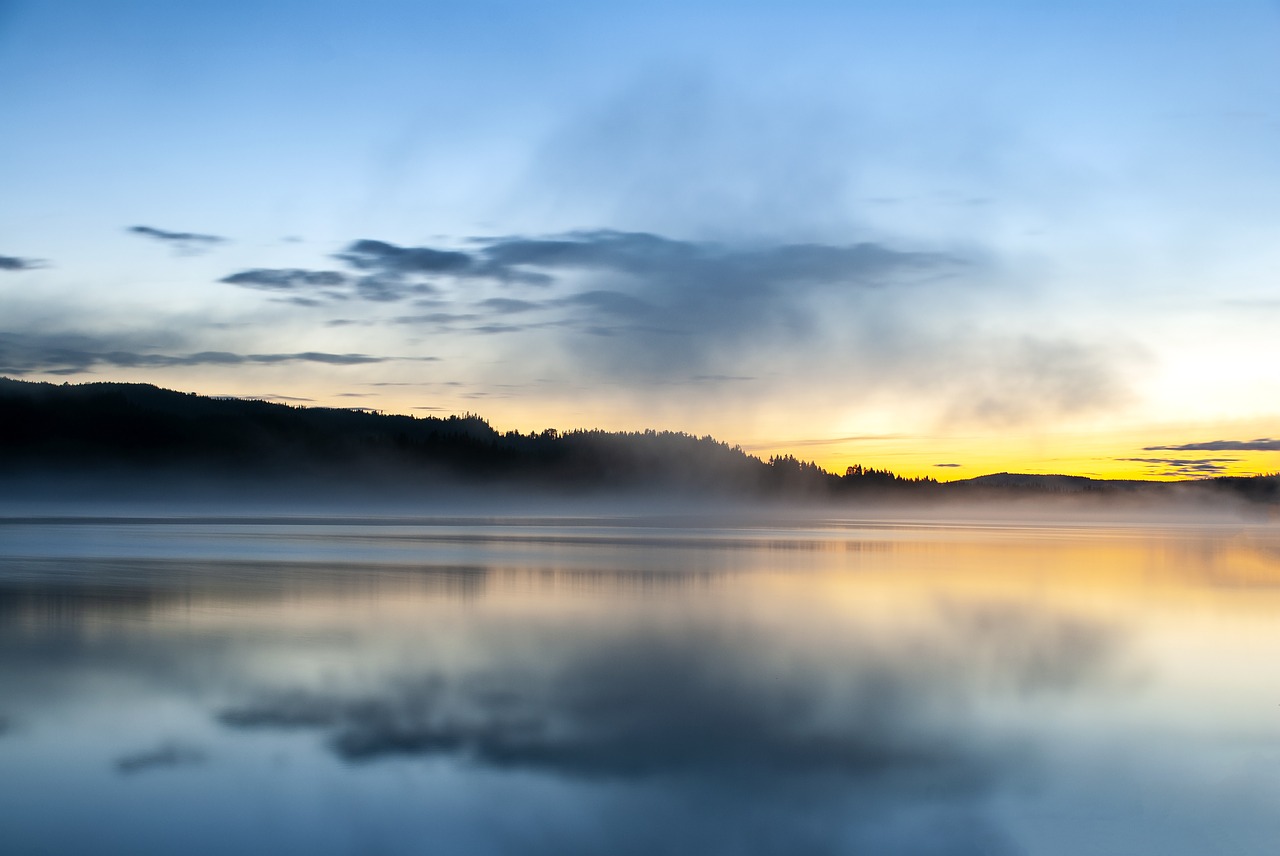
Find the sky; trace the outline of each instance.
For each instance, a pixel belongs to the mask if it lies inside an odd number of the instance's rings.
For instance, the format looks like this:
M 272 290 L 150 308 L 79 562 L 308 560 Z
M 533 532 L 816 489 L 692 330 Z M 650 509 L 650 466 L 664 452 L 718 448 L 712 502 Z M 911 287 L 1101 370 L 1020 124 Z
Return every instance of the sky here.
M 1280 1 L 1096 2 L 471 2 L 0 2 L 0 375 L 30 380 L 146 382 L 183 391 L 426 416 L 477 412 L 500 430 L 665 429 L 712 436 L 763 457 L 790 453 L 838 472 L 855 463 L 946 480 L 1004 471 L 1166 479 L 1280 471 Z

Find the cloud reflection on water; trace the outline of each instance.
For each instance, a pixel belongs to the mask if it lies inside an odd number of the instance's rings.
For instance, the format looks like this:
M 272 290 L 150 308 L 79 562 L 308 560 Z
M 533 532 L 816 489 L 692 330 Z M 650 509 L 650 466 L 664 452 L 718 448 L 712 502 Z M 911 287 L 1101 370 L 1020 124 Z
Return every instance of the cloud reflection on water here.
M 802 652 L 770 650 L 775 640 L 748 633 L 723 633 L 704 627 L 585 640 L 545 676 L 499 661 L 458 679 L 430 673 L 393 680 L 375 694 L 279 689 L 219 712 L 219 721 L 232 728 L 303 728 L 323 731 L 333 752 L 352 763 L 406 755 L 451 755 L 480 766 L 532 768 L 573 776 L 630 777 L 688 775 L 706 778 L 787 775 L 836 775 L 861 779 L 915 778 L 918 786 L 968 789 L 991 776 L 993 759 L 1009 747 L 982 744 L 972 708 L 982 694 L 1068 691 L 1101 679 L 1112 664 L 1120 637 L 1114 628 L 1012 604 L 948 602 L 940 608 L 936 630 L 889 646 L 871 639 L 833 639 L 840 666 L 834 673 L 801 657 Z
M 122 756 L 115 761 L 115 770 L 122 775 L 129 775 L 153 770 L 201 764 L 206 760 L 205 753 L 197 747 L 167 741 L 154 748 Z
M 628 829 L 597 844 L 614 852 L 619 841 L 645 842 L 633 852 L 849 852 L 850 847 L 909 854 L 1010 853 L 1015 849 L 983 816 L 983 799 L 1026 778 L 1035 763 L 1021 734 L 987 728 L 979 707 L 1001 697 L 1067 693 L 1111 680 L 1124 644 L 1118 628 L 1020 604 L 949 601 L 939 604 L 934 625 L 891 641 L 852 628 L 826 651 L 801 648 L 763 632 L 693 624 L 627 630 L 582 638 L 565 653 L 514 651 L 458 676 L 429 672 L 403 675 L 367 692 L 274 688 L 217 712 L 218 721 L 234 730 L 315 730 L 333 754 L 348 764 L 435 757 L 456 761 L 462 770 L 527 773 L 682 796 L 707 810 L 690 816 L 668 804 L 644 822 L 621 810 L 607 821 Z M 592 852 L 579 831 L 544 852 Z M 769 814 L 772 841 L 739 835 Z M 522 668 L 529 656 L 558 659 L 546 673 Z M 662 838 L 637 827 L 655 824 Z

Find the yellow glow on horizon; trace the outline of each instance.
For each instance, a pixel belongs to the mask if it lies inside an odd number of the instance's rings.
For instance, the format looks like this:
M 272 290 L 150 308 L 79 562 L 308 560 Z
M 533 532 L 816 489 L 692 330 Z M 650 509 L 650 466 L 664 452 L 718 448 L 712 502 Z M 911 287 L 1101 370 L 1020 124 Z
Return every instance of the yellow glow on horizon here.
M 1074 475 L 1108 479 L 1173 480 L 1221 475 L 1249 476 L 1280 471 L 1280 451 L 1235 451 L 1151 449 L 1222 440 L 1280 438 L 1280 415 L 1181 421 L 1101 422 L 1069 430 L 1039 431 L 1030 428 L 974 428 L 911 430 L 925 421 L 916 413 L 896 414 L 889 408 L 841 413 L 839 407 L 755 404 L 749 409 L 729 398 L 724 408 L 702 407 L 695 412 L 675 401 L 656 408 L 628 398 L 624 389 L 591 395 L 528 389 L 492 390 L 444 382 L 410 381 L 381 385 L 386 370 L 376 373 L 344 369 L 347 379 L 336 389 L 332 367 L 307 366 L 239 373 L 217 366 L 194 366 L 171 378 L 157 378 L 153 369 L 121 369 L 102 381 L 148 383 L 203 395 L 259 398 L 300 406 L 367 408 L 390 414 L 443 417 L 475 412 L 500 432 L 590 429 L 614 431 L 670 430 L 714 438 L 765 460 L 774 455 L 792 455 L 841 475 L 850 465 L 889 470 L 900 475 L 950 481 L 1003 472 Z M 1180 470 L 1161 461 L 1208 462 L 1221 470 Z M 68 377 L 26 377 L 61 384 Z M 76 376 L 70 383 L 94 382 L 94 376 Z

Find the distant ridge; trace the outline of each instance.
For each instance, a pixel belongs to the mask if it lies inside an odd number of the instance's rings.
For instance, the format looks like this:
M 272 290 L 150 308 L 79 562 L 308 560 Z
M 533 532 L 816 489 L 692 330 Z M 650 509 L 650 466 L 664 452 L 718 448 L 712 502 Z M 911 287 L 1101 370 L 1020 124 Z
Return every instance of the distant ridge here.
M 901 477 L 889 471 L 855 466 L 841 476 L 786 454 L 764 461 L 712 438 L 667 431 L 607 432 L 598 430 L 498 432 L 479 416 L 419 417 L 380 414 L 366 410 L 305 407 L 254 400 L 215 398 L 162 389 L 149 384 L 97 383 L 59 385 L 0 378 L 0 480 L 38 485 L 70 480 L 106 485 L 154 486 L 177 481 L 208 481 L 254 489 L 291 485 L 330 492 L 389 489 L 403 492 L 498 488 L 547 492 L 669 492 L 752 499 L 831 499 L 878 496 L 914 501 L 1069 494 L 1174 496 L 1175 492 L 1227 493 L 1255 502 L 1280 503 L 1280 475 L 1173 482 L 1092 479 L 1083 476 L 1000 473 L 947 483 Z
M 1059 474 L 1026 474 L 1002 472 L 952 482 L 951 484 L 965 484 L 980 487 L 1015 488 L 1068 493 L 1094 490 L 1103 485 L 1115 489 L 1137 489 L 1153 484 L 1153 482 L 1140 480 L 1103 480 L 1082 476 Z
M 957 481 L 956 483 L 965 483 L 977 486 L 1028 488 L 1068 491 L 1085 490 L 1094 480 L 1087 477 L 1056 474 L 1052 475 L 1043 475 L 1000 472 Z

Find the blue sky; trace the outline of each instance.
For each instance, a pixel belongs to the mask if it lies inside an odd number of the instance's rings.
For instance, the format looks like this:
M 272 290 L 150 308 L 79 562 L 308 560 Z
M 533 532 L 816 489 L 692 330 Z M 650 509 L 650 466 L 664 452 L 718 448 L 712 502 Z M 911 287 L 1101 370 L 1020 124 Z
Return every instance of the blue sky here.
M 1280 5 L 1273 2 L 1051 3 L 36 3 L 0 1 L 0 84 L 6 116 L 0 146 L 0 371 L 33 379 L 140 380 L 213 394 L 268 395 L 394 410 L 478 410 L 503 427 L 681 428 L 768 451 L 805 448 L 832 466 L 857 458 L 922 472 L 939 462 L 990 469 L 1002 448 L 1025 469 L 1173 473 L 1188 463 L 1142 453 L 1143 446 L 1248 440 L 1280 432 L 1276 422 L 1280 249 Z M 467 271 L 397 265 L 348 252 L 357 240 L 462 254 Z M 1215 462 L 1223 470 L 1268 468 L 1266 456 Z M 484 263 L 521 257 L 499 278 Z

